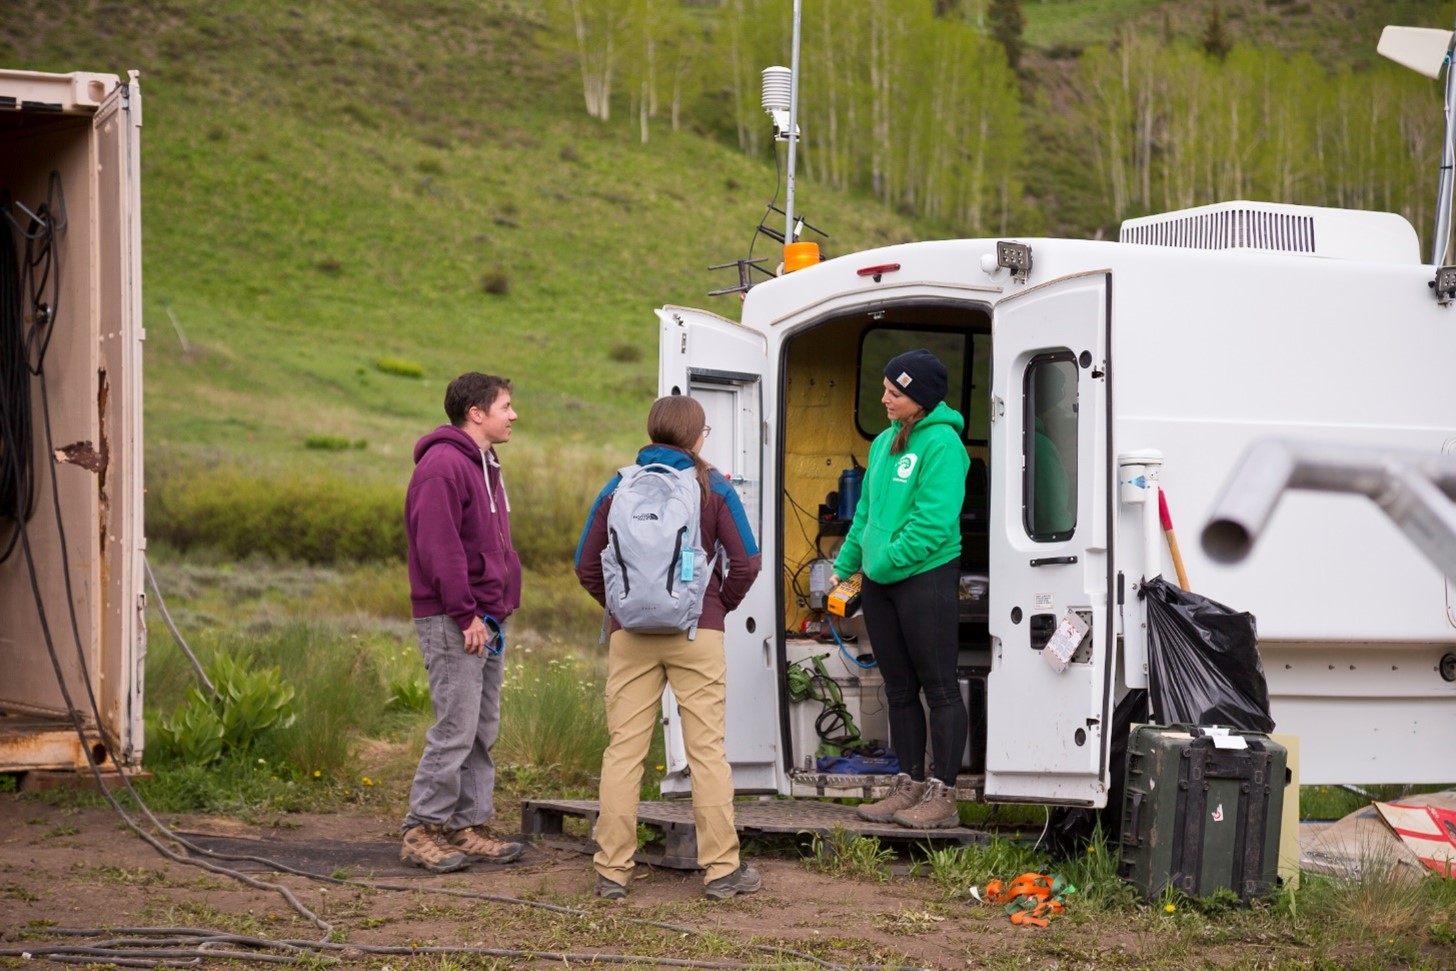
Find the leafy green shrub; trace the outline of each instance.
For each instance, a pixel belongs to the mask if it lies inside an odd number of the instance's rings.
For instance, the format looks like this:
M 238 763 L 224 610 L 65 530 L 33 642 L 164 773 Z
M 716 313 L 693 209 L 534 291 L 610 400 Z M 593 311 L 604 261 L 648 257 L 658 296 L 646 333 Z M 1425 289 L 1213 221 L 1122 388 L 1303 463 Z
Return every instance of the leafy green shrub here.
M 261 476 L 237 466 L 179 469 L 152 481 L 146 494 L 148 535 L 183 552 L 211 547 L 238 558 L 262 550 L 274 557 L 316 563 L 403 558 L 406 550 L 403 519 L 403 489 L 396 485 L 348 478 L 340 474 L 287 472 Z
M 390 697 L 385 707 L 391 711 L 414 712 L 428 712 L 432 708 L 428 682 L 425 678 L 416 677 L 392 682 L 390 686 Z
M 208 628 L 190 641 L 222 696 L 233 699 L 230 715 L 214 707 L 220 730 L 255 739 L 246 747 L 248 756 L 265 758 L 271 774 L 300 781 L 348 779 L 353 773 L 355 747 L 366 734 L 388 730 L 395 722 L 380 722 L 389 697 L 388 683 L 404 680 L 419 668 L 418 653 L 393 634 L 378 631 L 373 621 L 356 629 L 344 624 L 308 620 Z M 192 708 L 196 686 L 177 687 L 188 666 L 170 639 L 159 639 L 147 659 L 149 692 L 156 707 L 179 706 L 179 713 L 169 718 L 148 713 L 150 755 L 172 761 L 185 743 L 175 742 L 181 727 L 196 733 L 206 732 L 204 714 Z M 218 762 L 227 762 L 241 746 L 224 745 Z
M 406 550 L 403 517 L 404 490 L 401 485 L 332 473 L 289 470 L 260 473 L 240 465 L 214 465 L 160 460 L 149 462 L 145 512 L 149 538 L 186 553 L 209 548 L 237 558 L 265 550 L 274 559 L 319 563 L 405 559 Z M 512 519 L 513 541 L 526 567 L 547 572 L 570 568 L 590 504 L 613 472 L 633 455 L 597 449 L 536 449 L 512 447 L 502 461 L 514 512 Z M 563 584 L 566 591 L 576 590 L 572 581 Z
M 381 357 L 375 361 L 375 368 L 382 373 L 411 378 L 422 378 L 425 372 L 421 365 L 413 361 L 392 357 Z
M 991 878 L 1007 880 L 1026 872 L 1063 873 L 1075 886 L 1084 887 L 1083 876 L 1090 882 L 1092 877 L 1087 868 L 1078 860 L 1069 874 L 1066 864 L 1053 865 L 1046 855 L 1026 845 L 998 837 L 985 845 L 975 844 L 927 850 L 922 859 L 916 862 L 915 869 L 928 871 L 930 877 L 947 895 L 963 897 L 972 885 L 984 885 Z M 1096 858 L 1098 865 L 1106 867 L 1106 872 L 1099 870 L 1098 877 L 1106 876 L 1115 882 L 1116 855 L 1107 853 L 1103 844 L 1101 855 Z
M 617 469 L 634 458 L 632 454 L 594 450 L 547 450 L 514 449 L 502 461 L 514 511 L 512 517 L 512 539 L 527 568 L 543 571 L 572 564 L 587 514 L 599 491 Z
M 895 857 L 894 850 L 882 847 L 878 838 L 858 836 L 838 826 L 828 833 L 812 833 L 809 855 L 805 859 L 806 865 L 821 872 L 836 876 L 845 876 L 882 881 L 889 879 L 888 865 Z
M 170 717 L 163 716 L 151 719 L 156 726 L 158 745 L 150 746 L 153 754 L 195 765 L 208 765 L 222 757 L 225 732 L 221 716 L 212 703 L 195 687 L 190 687 L 187 702 Z
M 512 624 L 539 634 L 558 638 L 566 642 L 595 644 L 599 641 L 603 610 L 580 586 L 570 564 L 548 566 L 541 570 L 525 569 L 523 577 L 523 605 L 511 618 Z
M 345 437 L 326 434 L 311 434 L 305 440 L 305 447 L 312 450 L 335 451 L 343 451 L 351 449 L 357 449 L 361 450 L 367 447 L 367 440 L 363 439 L 352 440 Z
M 268 732 L 289 727 L 295 720 L 291 707 L 295 689 L 283 681 L 278 667 L 251 670 L 227 654 L 218 654 L 207 672 L 217 691 L 216 697 L 209 697 L 195 686 L 188 688 L 187 701 L 170 717 L 161 717 L 157 722 L 158 740 L 164 755 L 172 755 L 189 764 L 208 765 L 226 754 L 248 753 Z
M 510 288 L 509 276 L 504 270 L 494 269 L 483 273 L 481 279 L 481 287 L 484 292 L 491 295 L 501 296 L 508 295 Z
M 220 654 L 213 662 L 209 675 L 217 690 L 220 701 L 225 745 L 234 750 L 248 751 L 259 737 L 272 730 L 287 728 L 296 721 L 291 707 L 296 690 L 283 682 L 279 667 L 250 670 L 226 654 Z

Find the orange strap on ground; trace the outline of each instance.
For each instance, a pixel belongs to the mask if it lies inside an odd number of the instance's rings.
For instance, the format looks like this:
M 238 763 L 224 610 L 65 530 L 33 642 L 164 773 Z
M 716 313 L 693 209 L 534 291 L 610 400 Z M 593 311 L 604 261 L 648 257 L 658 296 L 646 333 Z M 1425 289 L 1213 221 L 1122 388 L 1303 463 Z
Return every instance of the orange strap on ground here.
M 1049 927 L 1049 917 L 1065 911 L 1065 903 L 1053 896 L 1053 889 L 1057 883 L 1056 879 L 1039 873 L 1029 872 L 1019 876 L 1006 885 L 999 878 L 987 881 L 985 898 L 988 902 L 1005 903 L 1012 923 L 1019 926 Z

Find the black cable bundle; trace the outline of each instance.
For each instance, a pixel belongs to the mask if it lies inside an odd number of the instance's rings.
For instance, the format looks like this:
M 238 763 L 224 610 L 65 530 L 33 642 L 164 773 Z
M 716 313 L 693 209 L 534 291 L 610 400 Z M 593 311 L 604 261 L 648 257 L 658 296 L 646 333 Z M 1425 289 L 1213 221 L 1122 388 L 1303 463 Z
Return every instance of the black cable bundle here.
M 33 430 L 29 381 L 25 349 L 19 253 L 7 218 L 0 231 L 0 528 L 6 535 L 0 548 L 0 562 L 6 561 L 15 548 L 19 533 L 19 520 L 31 516 L 34 504 L 33 473 Z M 8 217 L 10 208 L 8 201 L 3 210 Z
M 34 212 L 6 198 L 0 209 L 8 225 L 0 236 L 0 530 L 9 529 L 0 551 L 0 563 L 15 551 L 22 521 L 29 520 L 35 509 L 34 430 L 29 377 L 43 377 L 44 360 L 49 346 L 58 309 L 60 285 L 60 266 L 56 244 L 57 234 L 66 228 L 67 217 L 59 172 L 51 172 L 46 199 Z M 20 259 L 11 226 L 25 238 L 24 260 Z M 22 227 L 12 212 L 16 208 L 29 217 L 28 226 Z M 26 330 L 25 311 L 30 308 L 31 329 Z

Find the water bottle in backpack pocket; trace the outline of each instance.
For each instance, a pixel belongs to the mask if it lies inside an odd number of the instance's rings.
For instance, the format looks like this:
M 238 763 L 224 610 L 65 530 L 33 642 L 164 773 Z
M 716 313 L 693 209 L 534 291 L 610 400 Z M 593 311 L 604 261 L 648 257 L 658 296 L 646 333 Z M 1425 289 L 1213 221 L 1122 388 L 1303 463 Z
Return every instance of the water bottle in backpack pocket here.
M 679 469 L 663 464 L 625 466 L 620 472 L 621 480 L 613 495 L 607 521 L 607 541 L 601 555 L 607 609 L 622 628 L 637 633 L 666 634 L 686 632 L 694 638 L 713 563 L 701 546 L 701 518 L 702 496 L 695 468 Z

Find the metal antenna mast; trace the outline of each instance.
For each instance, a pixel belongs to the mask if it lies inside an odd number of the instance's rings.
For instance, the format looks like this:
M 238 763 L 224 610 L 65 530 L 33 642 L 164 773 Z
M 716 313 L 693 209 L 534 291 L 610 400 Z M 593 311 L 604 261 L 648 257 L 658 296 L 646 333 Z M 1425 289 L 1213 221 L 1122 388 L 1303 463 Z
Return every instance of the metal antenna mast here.
M 802 0 L 795 0 L 794 8 L 792 38 L 790 96 L 785 213 L 786 219 L 784 238 L 785 245 L 796 242 L 797 237 L 794 228 L 794 200 L 796 157 L 796 147 L 798 139 L 797 114 L 799 77 L 800 36 Z M 1448 120 L 1450 115 L 1450 87 L 1448 79 Z M 1446 149 L 1450 150 L 1449 128 Z

